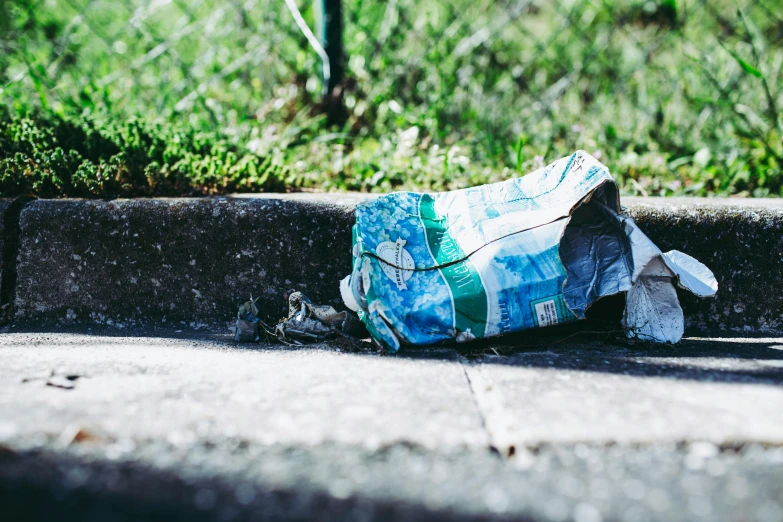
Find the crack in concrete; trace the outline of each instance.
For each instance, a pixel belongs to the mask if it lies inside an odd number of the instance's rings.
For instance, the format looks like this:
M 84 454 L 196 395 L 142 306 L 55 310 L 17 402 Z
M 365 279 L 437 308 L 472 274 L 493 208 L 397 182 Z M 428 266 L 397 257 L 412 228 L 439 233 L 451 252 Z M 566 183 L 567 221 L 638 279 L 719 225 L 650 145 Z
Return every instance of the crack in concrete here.
M 460 355 L 458 357 L 471 390 L 472 397 L 481 416 L 483 425 L 489 439 L 491 450 L 502 457 L 505 462 L 517 469 L 528 469 L 535 463 L 537 450 L 520 443 L 518 439 L 514 434 L 517 420 L 510 411 L 500 387 L 494 384 L 486 375 L 480 365 L 471 363 L 464 357 Z
M 510 436 L 507 416 L 505 412 L 505 404 L 502 395 L 482 374 L 481 369 L 474 366 L 463 356 L 458 354 L 458 359 L 470 389 L 472 398 L 481 418 L 482 424 L 489 440 L 490 450 L 506 458 L 513 457 L 517 451 Z

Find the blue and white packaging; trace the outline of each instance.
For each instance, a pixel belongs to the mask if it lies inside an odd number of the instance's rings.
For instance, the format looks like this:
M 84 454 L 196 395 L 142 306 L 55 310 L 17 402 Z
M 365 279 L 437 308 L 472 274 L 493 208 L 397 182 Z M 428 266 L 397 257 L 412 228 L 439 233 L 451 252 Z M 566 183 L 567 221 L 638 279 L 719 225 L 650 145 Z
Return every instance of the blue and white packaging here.
M 621 213 L 618 188 L 607 168 L 583 150 L 525 176 L 484 186 L 433 194 L 403 192 L 388 194 L 358 206 L 353 231 L 353 272 L 340 283 L 344 304 L 357 313 L 374 339 L 392 353 L 404 345 L 426 345 L 447 341 L 460 342 L 584 319 L 587 308 L 601 297 L 626 292 L 626 309 L 622 321 L 628 336 L 658 342 L 677 343 L 683 335 L 684 321 L 673 283 L 704 297 L 715 295 L 717 283 L 710 269 L 691 257 L 677 251 L 662 253 L 631 219 Z

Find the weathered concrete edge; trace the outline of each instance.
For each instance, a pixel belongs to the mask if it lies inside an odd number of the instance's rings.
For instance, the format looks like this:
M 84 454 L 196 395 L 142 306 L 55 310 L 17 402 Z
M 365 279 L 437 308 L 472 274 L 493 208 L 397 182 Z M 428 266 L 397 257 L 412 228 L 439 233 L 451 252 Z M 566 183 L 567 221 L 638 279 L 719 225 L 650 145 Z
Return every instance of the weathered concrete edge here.
M 12 320 L 16 286 L 16 259 L 18 251 L 18 244 L 20 232 L 19 227 L 19 220 L 20 214 L 25 205 L 34 198 L 26 196 L 22 196 L 14 199 L 0 199 L 0 327 L 6 327 Z
M 9 264 L 5 262 L 6 255 L 5 251 L 6 239 L 6 231 L 5 218 L 9 208 L 14 200 L 2 199 L 0 201 L 0 289 L 2 289 L 5 269 Z M 0 296 L 0 307 L 7 304 Z
M 350 270 L 349 235 L 353 208 L 373 195 L 300 193 L 188 199 L 117 200 L 113 201 L 41 200 L 28 204 L 22 212 L 15 319 L 18 324 L 75 323 L 131 324 L 182 323 L 193 326 L 226 324 L 246 286 L 259 288 L 255 281 L 261 278 L 272 318 L 284 308 L 284 294 L 291 290 L 304 288 L 323 301 L 339 304 L 339 291 L 334 281 Z M 674 248 L 695 256 L 713 269 L 722 287 L 716 300 L 700 300 L 682 295 L 689 332 L 764 331 L 783 332 L 783 297 L 770 289 L 783 287 L 783 200 L 763 199 L 660 198 L 622 198 L 628 212 L 664 251 Z M 180 247 L 204 250 L 203 240 L 219 242 L 229 258 L 241 262 L 211 266 L 212 273 L 201 271 L 201 286 L 179 292 L 197 295 L 201 304 L 183 304 L 179 313 L 162 315 L 160 309 L 138 306 L 115 310 L 117 302 L 93 287 L 87 300 L 78 290 L 60 296 L 65 285 L 73 283 L 75 271 L 86 272 L 73 262 L 81 235 L 88 233 L 92 243 L 103 244 L 106 260 L 123 256 L 140 261 L 145 248 L 161 248 L 161 237 L 140 239 L 132 249 L 122 250 L 123 243 L 109 240 L 116 229 L 108 226 L 104 218 L 131 208 L 137 220 L 156 213 L 164 222 L 175 207 L 183 215 L 167 224 L 167 233 L 178 235 Z M 167 263 L 177 256 L 173 253 L 153 261 L 166 268 L 165 275 L 180 283 L 194 278 L 190 263 Z M 242 263 L 243 245 L 274 230 L 275 242 L 261 243 L 249 265 Z M 243 274 L 229 292 L 203 287 L 207 282 L 225 280 L 225 270 L 239 271 Z M 237 214 L 231 226 L 250 228 L 236 230 L 208 217 L 219 213 Z M 55 242 L 43 241 L 44 231 L 60 225 L 67 226 Z M 89 213 L 90 230 L 77 233 L 80 213 Z M 302 244 L 303 239 L 320 241 L 312 256 Z M 115 269 L 113 281 L 120 287 L 128 287 Z M 327 281 L 317 285 L 308 280 L 316 274 Z M 160 292 L 140 297 L 147 305 Z M 181 230 L 186 227 L 200 227 L 194 235 Z M 304 264 L 303 270 L 291 270 L 290 263 Z M 276 279 L 268 270 L 280 270 L 284 275 Z M 298 220 L 295 227 L 280 228 L 291 220 Z M 291 255 L 291 245 L 300 245 L 296 252 Z M 81 310 L 68 305 L 80 301 Z M 152 265 L 146 275 L 157 273 Z M 163 279 L 149 277 L 163 286 Z M 43 271 L 41 259 L 49 259 Z

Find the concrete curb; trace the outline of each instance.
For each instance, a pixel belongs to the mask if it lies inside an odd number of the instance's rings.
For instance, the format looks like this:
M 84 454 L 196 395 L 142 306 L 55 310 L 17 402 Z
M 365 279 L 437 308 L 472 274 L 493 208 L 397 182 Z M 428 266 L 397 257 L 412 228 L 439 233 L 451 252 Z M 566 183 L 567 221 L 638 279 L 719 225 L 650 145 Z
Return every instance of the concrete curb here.
M 348 269 L 353 206 L 323 201 L 293 201 L 269 198 L 247 199 L 214 198 L 95 201 L 65 200 L 40 200 L 30 203 L 21 214 L 14 320 L 15 324 L 68 323 L 93 323 L 123 326 L 160 323 L 194 327 L 224 325 L 235 314 L 238 304 L 254 294 L 268 317 L 279 318 L 287 308 L 284 296 L 296 288 L 320 301 L 338 304 L 338 283 Z
M 714 299 L 700 299 L 687 292 L 679 293 L 686 320 L 686 332 L 717 333 L 731 331 L 783 332 L 783 294 L 780 290 L 783 285 L 783 200 L 750 200 L 694 198 L 623 198 L 628 214 L 635 219 L 642 229 L 664 252 L 673 249 L 681 250 L 703 262 L 714 272 L 719 283 L 719 291 Z
M 0 200 L 0 290 L 2 287 L 3 279 L 5 274 L 1 268 L 5 266 L 6 254 L 5 255 L 6 247 L 6 234 L 5 217 L 12 202 L 11 200 Z M 10 258 L 10 251 L 9 256 Z
M 20 214 L 13 322 L 20 326 L 55 324 L 106 324 L 120 327 L 149 324 L 221 327 L 235 314 L 237 305 L 251 294 L 259 296 L 265 316 L 273 320 L 285 315 L 287 294 L 298 289 L 320 302 L 340 305 L 338 281 L 350 271 L 350 232 L 355 204 L 371 195 L 270 194 L 257 196 L 197 199 L 146 199 L 103 201 L 65 200 L 39 200 L 27 203 Z M 783 297 L 779 289 L 783 280 L 783 200 L 684 199 L 622 198 L 630 214 L 663 250 L 680 249 L 707 264 L 715 273 L 721 286 L 716 299 L 700 300 L 682 294 L 688 332 L 783 331 Z M 9 208 L 0 204 L 0 214 Z

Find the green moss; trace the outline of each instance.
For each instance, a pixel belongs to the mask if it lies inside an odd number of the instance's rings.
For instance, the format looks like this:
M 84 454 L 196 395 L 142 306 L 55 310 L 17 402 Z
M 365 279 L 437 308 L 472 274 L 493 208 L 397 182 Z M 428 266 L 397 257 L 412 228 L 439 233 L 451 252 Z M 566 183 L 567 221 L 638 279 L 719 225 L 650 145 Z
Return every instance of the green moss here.
M 270 159 L 246 151 L 216 134 L 197 134 L 192 129 L 148 124 L 141 120 L 133 120 L 119 124 L 100 124 L 85 118 L 68 119 L 57 116 L 43 116 L 24 118 L 1 114 L 0 119 L 0 197 L 31 195 L 42 197 L 125 197 L 194 195 L 233 192 L 283 190 L 286 169 Z

